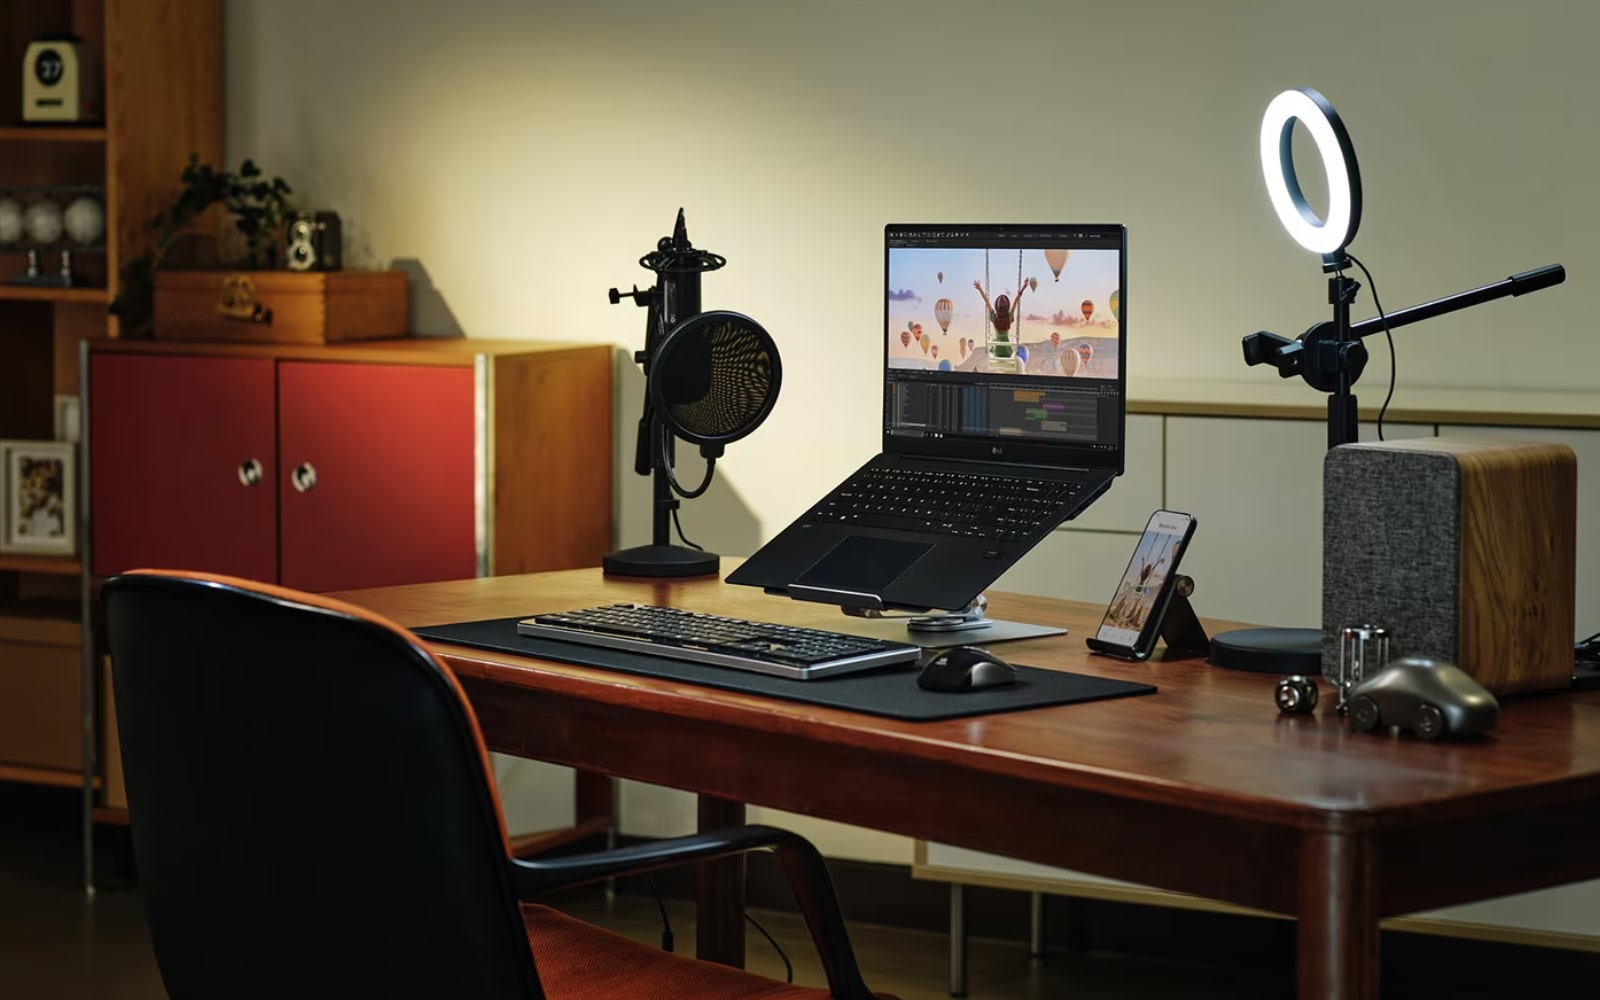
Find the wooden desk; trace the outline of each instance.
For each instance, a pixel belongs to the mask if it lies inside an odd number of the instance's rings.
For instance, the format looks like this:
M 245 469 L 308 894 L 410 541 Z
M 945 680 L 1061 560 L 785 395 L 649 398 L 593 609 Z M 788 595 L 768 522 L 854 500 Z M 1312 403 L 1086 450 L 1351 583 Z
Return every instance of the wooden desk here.
M 1008 643 L 1003 651 L 1014 662 L 1156 683 L 1157 695 L 932 723 L 903 722 L 460 647 L 434 646 L 461 678 L 493 750 L 699 792 L 703 823 L 738 822 L 744 803 L 760 804 L 1298 916 L 1299 997 L 1354 1000 L 1378 996 L 1378 920 L 1386 916 L 1600 877 L 1600 695 L 1547 695 L 1507 703 L 1497 733 L 1481 743 L 1437 743 L 1350 733 L 1332 713 L 1280 717 L 1271 700 L 1272 677 L 1213 669 L 1196 660 L 1131 666 L 1088 656 L 1081 641 L 1098 620 L 1097 607 L 997 593 L 990 610 L 1001 617 L 1068 626 L 1070 636 Z M 829 607 L 792 602 L 717 582 L 605 581 L 597 569 L 352 592 L 340 596 L 413 626 L 635 601 L 843 630 L 862 625 Z M 703 877 L 701 955 L 742 962 L 736 878 L 726 870 Z

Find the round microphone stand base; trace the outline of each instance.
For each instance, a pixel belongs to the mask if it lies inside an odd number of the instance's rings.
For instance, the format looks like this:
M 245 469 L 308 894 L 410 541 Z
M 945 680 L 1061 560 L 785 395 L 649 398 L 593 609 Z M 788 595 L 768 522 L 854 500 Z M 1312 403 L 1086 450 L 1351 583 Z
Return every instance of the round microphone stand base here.
M 674 545 L 645 545 L 617 551 L 603 557 L 603 574 L 640 577 L 669 578 L 715 575 L 720 574 L 720 557 L 716 554 Z

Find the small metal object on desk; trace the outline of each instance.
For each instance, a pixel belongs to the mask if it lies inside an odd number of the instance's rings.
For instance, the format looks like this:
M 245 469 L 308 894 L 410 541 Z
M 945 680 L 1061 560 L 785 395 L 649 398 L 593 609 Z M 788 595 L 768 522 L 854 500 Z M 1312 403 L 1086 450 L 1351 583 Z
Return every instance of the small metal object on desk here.
M 1341 715 L 1347 712 L 1350 689 L 1365 678 L 1375 675 L 1385 667 L 1389 658 L 1389 631 L 1381 626 L 1367 625 L 1345 626 L 1341 631 L 1339 653 L 1335 674 L 1324 677 L 1333 685 L 1336 695 L 1336 709 Z
M 1314 679 L 1299 675 L 1291 675 L 1279 680 L 1275 688 L 1275 701 L 1281 712 L 1288 714 L 1308 714 L 1313 711 L 1319 701 L 1319 689 Z

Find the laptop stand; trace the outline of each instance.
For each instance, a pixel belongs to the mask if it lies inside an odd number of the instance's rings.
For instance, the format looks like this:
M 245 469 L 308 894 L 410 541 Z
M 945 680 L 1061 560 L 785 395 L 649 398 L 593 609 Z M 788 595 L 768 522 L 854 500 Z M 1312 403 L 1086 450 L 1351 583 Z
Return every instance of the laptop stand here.
M 970 641 L 987 643 L 1064 634 L 1068 631 L 1064 627 L 997 620 L 986 616 L 987 599 L 981 594 L 965 608 L 954 612 L 924 611 L 898 611 L 885 609 L 877 595 L 864 592 L 804 585 L 794 585 L 787 589 L 790 598 L 838 605 L 845 614 L 854 618 L 892 623 L 885 628 L 892 629 L 894 624 L 904 623 L 904 634 L 892 634 L 883 628 L 866 628 L 859 633 L 892 640 L 908 642 L 928 648 L 962 645 Z
M 882 619 L 896 618 L 905 620 L 908 631 L 915 633 L 943 633 L 972 630 L 991 627 L 996 622 L 986 616 L 987 598 L 980 593 L 965 609 L 946 613 L 932 612 L 924 614 L 907 613 L 897 614 L 876 609 L 857 607 L 842 607 L 845 614 L 855 617 Z

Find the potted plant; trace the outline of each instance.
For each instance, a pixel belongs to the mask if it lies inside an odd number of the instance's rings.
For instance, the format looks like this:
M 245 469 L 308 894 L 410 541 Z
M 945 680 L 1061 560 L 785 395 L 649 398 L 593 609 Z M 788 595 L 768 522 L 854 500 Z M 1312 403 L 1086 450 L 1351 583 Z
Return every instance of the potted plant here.
M 174 202 L 150 222 L 155 234 L 147 251 L 125 265 L 119 293 L 110 310 L 121 319 L 123 335 L 133 337 L 148 334 L 152 322 L 155 274 L 183 236 L 193 233 L 198 219 L 220 204 L 225 221 L 238 235 L 240 263 L 251 271 L 276 267 L 281 229 L 290 208 L 288 198 L 293 189 L 280 177 L 267 178 L 251 159 L 244 160 L 237 171 L 219 171 L 192 153 L 181 175 L 182 186 Z

